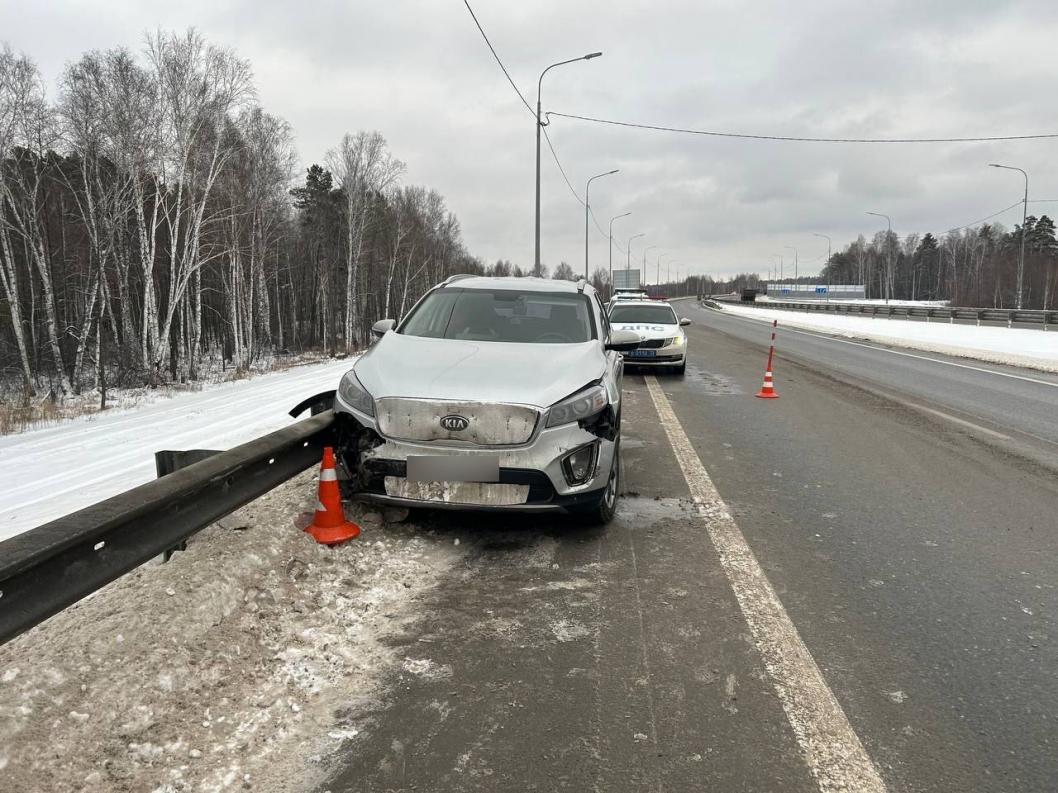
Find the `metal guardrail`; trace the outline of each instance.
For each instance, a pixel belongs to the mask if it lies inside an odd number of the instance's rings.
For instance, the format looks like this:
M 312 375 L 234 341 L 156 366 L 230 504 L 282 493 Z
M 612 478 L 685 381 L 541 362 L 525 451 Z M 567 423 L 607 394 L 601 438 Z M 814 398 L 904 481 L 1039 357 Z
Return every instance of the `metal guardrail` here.
M 138 487 L 0 542 L 0 645 L 135 568 L 185 541 L 188 537 L 320 461 L 322 447 L 333 443 L 336 414 L 330 409 L 227 451 L 214 454 Z
M 974 321 L 976 325 L 986 322 L 1001 322 L 1010 327 L 1017 325 L 1037 325 L 1046 330 L 1048 326 L 1058 324 L 1058 310 L 1024 310 L 934 306 L 915 306 L 845 303 L 838 303 L 798 301 L 794 302 L 762 301 L 741 302 L 736 296 L 714 296 L 709 299 L 721 302 L 730 302 L 752 307 L 843 314 L 858 316 L 879 317 L 924 318 L 927 322 L 936 319 L 952 322 L 959 320 Z

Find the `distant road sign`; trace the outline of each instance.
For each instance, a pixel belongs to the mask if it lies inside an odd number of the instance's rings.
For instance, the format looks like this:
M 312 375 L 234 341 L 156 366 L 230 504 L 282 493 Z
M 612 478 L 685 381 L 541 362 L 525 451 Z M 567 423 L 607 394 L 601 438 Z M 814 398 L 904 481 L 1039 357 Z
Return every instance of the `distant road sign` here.
M 640 269 L 623 269 L 613 271 L 614 280 L 613 289 L 636 289 L 640 288 Z

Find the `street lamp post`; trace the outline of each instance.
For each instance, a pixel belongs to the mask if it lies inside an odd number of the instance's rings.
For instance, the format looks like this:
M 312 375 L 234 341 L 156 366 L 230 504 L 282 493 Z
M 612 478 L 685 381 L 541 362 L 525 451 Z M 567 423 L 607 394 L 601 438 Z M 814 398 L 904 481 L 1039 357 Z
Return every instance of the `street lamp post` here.
M 610 219 L 609 228 L 609 270 L 610 290 L 612 295 L 613 287 L 613 278 L 612 255 L 613 239 L 612 234 L 614 221 L 621 218 L 626 217 L 632 214 L 631 212 L 627 212 L 620 215 L 615 216 Z
M 654 249 L 659 246 L 653 245 L 644 248 L 643 254 L 642 275 L 642 279 L 645 283 L 647 277 L 646 274 L 647 259 L 646 258 L 647 252 Z
M 1026 230 L 1028 193 L 1028 173 L 1021 168 L 992 163 L 989 167 L 1020 171 L 1024 177 L 1025 187 L 1023 207 L 1023 222 L 1021 228 L 1019 256 L 1017 275 L 1017 300 L 1016 307 L 1018 310 L 1022 309 L 1023 303 L 1023 284 L 1025 239 L 1027 235 Z
M 831 239 L 828 235 L 817 233 L 813 233 L 814 236 L 826 238 L 828 242 L 828 253 L 825 267 L 827 274 L 827 294 L 826 301 L 829 302 L 830 272 L 829 267 L 831 256 Z
M 888 304 L 891 294 L 892 263 L 891 256 L 891 218 L 886 214 L 868 211 L 866 214 L 880 217 L 884 217 L 887 221 L 887 235 L 886 239 L 887 263 L 885 298 L 886 305 Z
M 540 246 L 540 223 L 541 209 L 540 186 L 541 160 L 542 108 L 541 100 L 542 82 L 544 76 L 550 70 L 555 67 L 584 60 L 589 60 L 601 56 L 602 52 L 593 52 L 580 57 L 558 62 L 550 65 L 541 73 L 538 82 L 538 87 L 536 117 L 536 168 L 535 191 L 535 271 L 539 273 L 541 265 Z
M 631 242 L 635 239 L 646 236 L 646 233 L 639 233 L 628 238 L 626 254 L 627 254 L 626 265 L 626 273 L 630 268 Z
M 632 270 L 632 240 L 637 240 L 641 237 L 645 237 L 647 233 L 643 232 L 642 234 L 635 234 L 628 238 L 628 250 L 624 252 L 627 254 L 627 258 L 624 263 L 624 270 Z
M 795 285 L 799 276 L 798 267 L 798 255 L 797 248 L 793 246 L 788 245 L 784 248 L 793 250 L 795 254 Z
M 672 255 L 669 253 L 661 253 L 658 257 L 656 264 L 656 282 L 659 288 L 660 286 L 660 264 L 662 259 L 667 256 Z
M 599 174 L 588 179 L 586 184 L 585 193 L 585 281 L 589 281 L 589 218 L 590 210 L 589 197 L 590 183 L 596 179 L 606 176 L 618 173 L 620 169 L 615 169 L 604 173 Z

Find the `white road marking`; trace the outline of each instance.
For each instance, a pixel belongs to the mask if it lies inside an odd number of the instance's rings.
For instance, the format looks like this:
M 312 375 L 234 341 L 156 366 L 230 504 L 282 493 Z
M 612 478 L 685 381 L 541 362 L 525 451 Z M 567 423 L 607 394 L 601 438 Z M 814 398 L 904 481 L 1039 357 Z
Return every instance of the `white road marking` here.
M 1011 437 L 1002 433 L 986 428 L 966 420 L 951 415 L 944 412 L 916 404 L 904 402 L 904 404 L 913 409 L 928 413 L 948 421 L 1002 440 L 1012 441 Z
M 816 332 L 799 329 L 784 325 L 782 330 L 827 340 L 867 348 L 873 350 L 950 366 L 1033 383 L 1058 388 L 1058 382 L 1049 381 L 1021 375 L 998 371 L 982 367 L 958 363 L 916 354 L 894 350 L 874 344 L 853 341 L 836 337 L 822 332 Z M 766 321 L 734 314 L 727 314 L 723 316 L 755 322 Z
M 682 470 L 698 512 L 702 518 L 780 700 L 811 772 L 821 793 L 886 793 L 885 784 L 811 655 L 700 460 L 654 375 L 646 374 L 644 378 L 663 427 Z

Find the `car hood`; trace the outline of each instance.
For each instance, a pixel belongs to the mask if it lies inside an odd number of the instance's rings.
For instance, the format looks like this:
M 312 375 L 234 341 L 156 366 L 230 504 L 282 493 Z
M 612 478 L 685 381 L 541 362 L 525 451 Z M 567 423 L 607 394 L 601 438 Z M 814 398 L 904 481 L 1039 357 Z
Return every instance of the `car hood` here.
M 536 344 L 468 341 L 417 337 L 388 332 L 353 366 L 357 378 L 374 398 L 388 397 L 516 403 L 547 407 L 603 376 L 605 369 L 605 358 L 597 341 L 574 344 Z
M 643 323 L 618 323 L 611 324 L 614 329 L 627 330 L 636 333 L 644 340 L 671 338 L 682 335 L 682 330 L 680 326 L 675 324 Z

